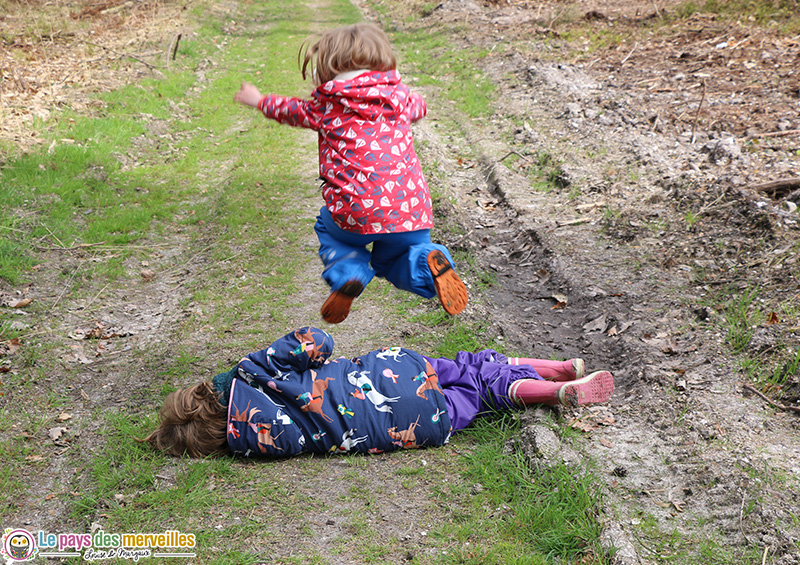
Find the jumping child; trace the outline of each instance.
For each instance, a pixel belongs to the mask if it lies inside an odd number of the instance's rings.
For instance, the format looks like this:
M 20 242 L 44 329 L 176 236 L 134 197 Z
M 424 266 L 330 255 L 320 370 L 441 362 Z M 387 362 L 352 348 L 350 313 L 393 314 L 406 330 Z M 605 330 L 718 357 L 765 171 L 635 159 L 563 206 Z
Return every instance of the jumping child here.
M 444 309 L 452 316 L 461 312 L 468 302 L 467 290 L 455 271 L 453 259 L 445 247 L 431 242 L 432 214 L 431 197 L 413 144 L 411 123 L 423 118 L 427 111 L 425 100 L 402 83 L 388 37 L 374 25 L 361 23 L 329 31 L 313 44 L 303 43 L 297 56 L 303 78 L 311 77 L 316 87 L 309 100 L 263 94 L 252 84 L 244 83 L 234 97 L 235 101 L 261 111 L 265 116 L 283 124 L 317 130 L 319 146 L 319 170 L 325 204 L 317 218 L 315 229 L 320 243 L 319 254 L 324 266 L 322 277 L 332 290 L 321 309 L 322 318 L 329 323 L 341 323 L 348 315 L 353 301 L 364 289 L 374 276 L 385 278 L 398 288 L 429 298 L 438 295 Z
M 453 431 L 465 428 L 476 418 L 486 413 L 537 404 L 574 406 L 608 401 L 615 387 L 611 373 L 602 370 L 585 376 L 583 360 L 554 361 L 522 358 L 509 359 L 492 350 L 458 353 L 454 359 L 431 358 L 401 347 L 383 348 L 352 359 L 332 358 L 333 338 L 323 330 L 306 326 L 279 339 L 265 349 L 246 356 L 229 371 L 201 383 L 169 393 L 159 414 L 160 426 L 145 439 L 154 448 L 176 456 L 202 457 L 216 453 L 283 458 L 305 453 L 379 453 L 393 450 L 435 446 L 447 443 Z

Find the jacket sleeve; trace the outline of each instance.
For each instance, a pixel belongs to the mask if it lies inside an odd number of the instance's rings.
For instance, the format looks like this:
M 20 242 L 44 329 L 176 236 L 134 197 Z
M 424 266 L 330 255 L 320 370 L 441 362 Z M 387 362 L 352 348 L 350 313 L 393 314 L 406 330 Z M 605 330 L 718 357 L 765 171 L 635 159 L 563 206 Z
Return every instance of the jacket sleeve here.
M 425 117 L 427 113 L 427 107 L 424 98 L 418 93 L 412 91 L 409 93 L 409 97 L 407 109 L 409 113 L 409 118 L 412 123 L 417 121 Z
M 251 375 L 266 375 L 282 380 L 291 372 L 301 372 L 322 366 L 332 353 L 334 345 L 333 338 L 323 330 L 311 327 L 303 327 L 277 340 L 267 348 L 249 355 L 239 362 L 238 368 Z
M 305 100 L 293 97 L 285 97 L 274 95 L 267 95 L 262 98 L 258 105 L 258 109 L 263 113 L 265 117 L 273 119 L 282 124 L 311 129 L 318 130 L 321 122 L 321 114 L 318 101 L 312 100 Z

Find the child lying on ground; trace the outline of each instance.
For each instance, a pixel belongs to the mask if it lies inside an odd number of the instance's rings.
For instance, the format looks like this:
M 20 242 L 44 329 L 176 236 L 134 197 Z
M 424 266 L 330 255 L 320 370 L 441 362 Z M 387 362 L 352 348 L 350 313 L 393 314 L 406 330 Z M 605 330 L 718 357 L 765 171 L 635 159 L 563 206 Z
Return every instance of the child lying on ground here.
M 306 326 L 278 340 L 267 348 L 243 358 L 234 368 L 207 381 L 169 394 L 160 412 L 160 426 L 144 440 L 168 454 L 201 457 L 216 453 L 283 458 L 304 453 L 382 452 L 403 449 L 436 446 L 447 443 L 453 431 L 463 429 L 481 414 L 536 404 L 574 406 L 608 401 L 615 387 L 611 373 L 602 370 L 585 376 L 583 360 L 554 361 L 508 357 L 491 350 L 458 353 L 455 359 L 431 358 L 401 347 L 384 348 L 353 359 L 332 358 L 333 338 L 323 330 Z

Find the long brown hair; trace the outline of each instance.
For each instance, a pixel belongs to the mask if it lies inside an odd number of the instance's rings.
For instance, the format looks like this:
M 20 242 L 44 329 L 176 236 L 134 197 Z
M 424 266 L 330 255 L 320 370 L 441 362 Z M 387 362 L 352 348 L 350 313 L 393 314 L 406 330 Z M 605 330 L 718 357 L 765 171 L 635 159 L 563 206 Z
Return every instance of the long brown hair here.
M 218 393 L 210 382 L 203 382 L 196 385 L 174 391 L 167 396 L 159 414 L 160 426 L 144 439 L 138 441 L 148 442 L 153 448 L 175 456 L 186 454 L 192 457 L 204 457 L 212 454 L 228 452 L 226 420 L 227 414 L 226 407 L 220 404 Z
M 388 38 L 384 32 L 373 24 L 365 23 L 358 23 L 353 25 L 342 27 L 326 32 L 313 44 L 308 40 L 303 43 L 298 54 L 298 62 L 304 80 L 311 74 L 316 84 L 320 85 L 333 79 L 338 74 L 362 69 L 385 72 L 396 68 L 396 60 Z

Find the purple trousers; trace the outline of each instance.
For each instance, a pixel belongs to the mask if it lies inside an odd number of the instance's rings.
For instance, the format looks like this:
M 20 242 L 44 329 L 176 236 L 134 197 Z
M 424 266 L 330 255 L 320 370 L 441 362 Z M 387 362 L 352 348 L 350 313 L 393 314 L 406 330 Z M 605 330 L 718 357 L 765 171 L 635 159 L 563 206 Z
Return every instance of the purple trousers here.
M 439 383 L 444 393 L 453 430 L 464 429 L 479 416 L 496 411 L 520 408 L 508 397 L 509 386 L 518 379 L 532 379 L 543 380 L 531 366 L 523 365 L 508 365 L 505 356 L 493 350 L 484 350 L 476 353 L 459 352 L 454 359 L 425 357 L 437 374 Z

